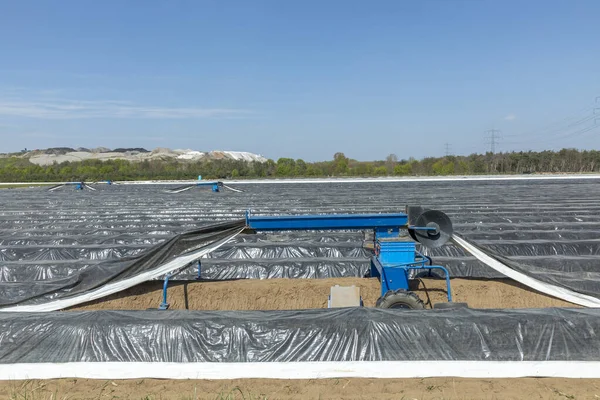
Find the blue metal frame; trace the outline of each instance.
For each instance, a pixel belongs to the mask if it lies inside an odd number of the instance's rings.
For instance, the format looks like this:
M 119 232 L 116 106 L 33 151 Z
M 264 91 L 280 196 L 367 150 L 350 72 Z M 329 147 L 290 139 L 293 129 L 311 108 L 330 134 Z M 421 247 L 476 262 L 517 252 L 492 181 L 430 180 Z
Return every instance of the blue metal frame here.
M 84 190 L 85 186 L 84 188 L 85 184 L 82 182 L 66 182 L 61 185 L 68 186 L 75 186 L 75 190 Z
M 214 181 L 202 181 L 204 182 L 199 182 L 194 185 L 198 187 L 205 186 L 210 186 L 212 191 L 215 192 L 220 192 L 220 183 L 222 182 Z
M 171 276 L 171 274 L 167 274 L 165 277 L 163 285 L 163 298 L 162 302 L 159 306 L 160 311 L 161 310 L 166 310 L 169 308 L 169 304 L 167 301 L 167 291 L 169 279 Z
M 373 229 L 375 235 L 376 253 L 371 262 L 371 276 L 380 278 L 381 284 L 381 292 L 382 296 L 389 291 L 398 289 L 409 290 L 409 275 L 412 270 L 424 269 L 428 270 L 437 269 L 443 271 L 446 281 L 448 302 L 452 301 L 450 277 L 446 268 L 436 265 L 425 265 L 428 263 L 432 264 L 431 259 L 425 256 L 416 250 L 416 243 L 401 234 L 404 229 L 435 231 L 435 227 L 421 227 L 408 225 L 408 215 L 403 213 L 387 214 L 352 214 L 280 216 L 252 216 L 246 211 L 246 223 L 249 228 L 258 231 L 307 230 L 337 230 L 341 229 L 356 230 Z
M 375 237 L 375 255 L 371 260 L 371 276 L 379 279 L 381 283 L 381 295 L 398 289 L 409 290 L 409 273 L 414 270 L 428 270 L 437 269 L 443 271 L 446 281 L 448 302 L 452 301 L 450 277 L 446 268 L 436 265 L 432 265 L 431 259 L 417 251 L 415 242 L 401 232 L 406 229 L 423 230 L 436 230 L 431 227 L 419 227 L 408 225 L 408 215 L 403 213 L 385 214 L 341 214 L 317 215 L 252 216 L 246 211 L 246 224 L 248 228 L 258 231 L 320 230 L 358 230 L 373 229 Z M 167 289 L 169 280 L 173 275 L 167 273 L 163 286 L 163 300 L 159 308 L 164 310 L 168 309 L 167 296 Z M 201 279 L 201 261 L 197 259 L 197 279 Z M 218 189 L 218 183 L 210 182 L 201 182 L 199 186 L 213 185 Z
M 354 230 L 375 229 L 379 237 L 394 236 L 398 236 L 401 228 L 407 227 L 408 218 L 407 214 L 402 213 L 390 214 L 347 214 L 325 215 L 296 215 L 274 216 L 251 216 L 247 210 L 246 215 L 246 225 L 251 229 L 267 231 L 298 230 L 336 230 L 343 229 Z
M 447 289 L 447 298 L 448 302 L 453 302 L 452 298 L 450 278 L 449 272 L 445 267 L 436 265 L 425 265 L 429 260 L 423 256 L 423 260 L 415 260 L 414 262 L 398 263 L 387 263 L 383 264 L 377 256 L 371 257 L 371 267 L 370 271 L 372 277 L 377 277 L 381 283 L 381 296 L 385 295 L 388 291 L 400 289 L 409 290 L 409 277 L 410 271 L 423 269 L 427 270 L 438 269 L 444 272 Z M 414 253 L 420 255 L 419 251 Z
M 164 279 L 163 286 L 162 301 L 158 308 L 161 310 L 167 310 L 170 306 L 168 302 L 167 303 L 167 298 L 168 286 L 170 278 L 171 278 L 177 274 L 167 274 Z M 197 260 L 197 276 L 196 280 L 200 280 L 201 278 L 201 259 Z

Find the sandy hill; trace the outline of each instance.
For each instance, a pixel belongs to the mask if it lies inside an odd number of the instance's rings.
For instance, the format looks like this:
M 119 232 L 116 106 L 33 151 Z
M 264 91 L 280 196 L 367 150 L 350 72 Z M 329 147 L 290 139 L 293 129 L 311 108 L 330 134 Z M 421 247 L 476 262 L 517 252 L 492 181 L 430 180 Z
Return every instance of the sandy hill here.
M 123 159 L 131 161 L 139 161 L 157 159 L 176 159 L 184 162 L 188 161 L 227 159 L 235 160 L 264 162 L 267 160 L 263 156 L 247 152 L 233 151 L 213 151 L 205 152 L 186 149 L 185 150 L 179 149 L 172 150 L 167 148 L 157 148 L 151 151 L 141 148 L 124 148 L 110 149 L 102 147 L 93 149 L 60 147 L 41 150 L 34 150 L 23 153 L 22 157 L 27 158 L 33 163 L 39 165 L 49 165 L 55 162 L 60 163 L 67 161 L 80 161 L 93 159 L 100 160 Z

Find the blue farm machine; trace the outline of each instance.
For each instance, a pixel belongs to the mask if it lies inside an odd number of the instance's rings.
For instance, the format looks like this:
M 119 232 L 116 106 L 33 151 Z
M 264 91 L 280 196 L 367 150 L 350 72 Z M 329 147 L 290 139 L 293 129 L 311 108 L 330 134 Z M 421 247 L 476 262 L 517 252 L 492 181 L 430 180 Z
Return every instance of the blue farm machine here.
M 94 191 L 97 189 L 89 185 L 99 184 L 103 184 L 112 185 L 117 183 L 110 180 L 105 180 L 103 181 L 99 181 L 89 184 L 83 181 L 79 181 L 65 182 L 51 187 L 46 190 L 52 192 L 65 187 L 73 187 L 75 190 L 80 191 L 86 189 Z
M 435 210 L 425 210 L 421 207 L 406 207 L 406 213 L 374 214 L 336 214 L 257 216 L 246 213 L 246 233 L 307 230 L 312 231 L 352 230 L 371 231 L 373 243 L 373 256 L 371 257 L 370 276 L 378 278 L 381 285 L 381 295 L 375 307 L 399 309 L 424 309 L 425 305 L 418 295 L 410 290 L 409 280 L 413 272 L 437 270 L 442 272 L 446 282 L 448 303 L 435 304 L 433 308 L 454 308 L 467 307 L 465 303 L 453 303 L 449 273 L 445 267 L 434 264 L 431 258 L 417 250 L 417 242 L 427 248 L 438 248 L 452 238 L 453 230 L 451 221 L 445 213 Z M 167 288 L 169 276 L 164 280 L 162 309 L 168 308 L 167 297 Z M 201 270 L 201 262 L 197 261 L 199 279 Z
M 166 194 L 167 193 L 175 194 L 190 190 L 194 188 L 203 188 L 207 187 L 211 189 L 211 191 L 217 193 L 222 191 L 225 189 L 235 192 L 243 192 L 242 190 L 235 188 L 225 184 L 221 181 L 204 181 L 199 178 L 198 182 L 192 184 L 188 184 L 183 186 L 166 190 Z

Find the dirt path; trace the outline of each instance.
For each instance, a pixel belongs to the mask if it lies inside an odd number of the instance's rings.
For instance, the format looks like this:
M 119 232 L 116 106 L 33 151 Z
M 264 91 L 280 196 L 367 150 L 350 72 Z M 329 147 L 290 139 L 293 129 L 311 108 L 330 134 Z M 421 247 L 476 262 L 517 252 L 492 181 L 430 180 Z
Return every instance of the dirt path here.
M 171 284 L 168 291 L 168 300 L 171 309 L 216 310 L 259 310 L 325 308 L 331 286 L 336 285 L 348 286 L 355 285 L 360 287 L 365 306 L 373 307 L 380 294 L 380 286 L 377 279 L 347 278 L 334 278 L 332 279 L 289 279 L 245 280 L 221 282 L 192 282 Z M 454 301 L 467 303 L 474 308 L 533 308 L 556 307 L 575 307 L 572 304 L 532 291 L 509 280 L 498 280 L 490 281 L 482 280 L 452 279 Z M 162 301 L 162 282 L 148 282 L 125 291 L 94 302 L 80 306 L 73 309 L 138 309 L 157 308 Z M 438 303 L 446 301 L 445 281 L 424 278 L 416 291 L 424 302 Z
M 0 399 L 134 399 L 138 400 L 171 399 L 181 400 L 186 399 L 243 399 L 247 400 L 264 399 L 442 399 L 594 399 L 600 398 L 600 380 L 586 379 L 552 379 L 548 378 L 506 379 L 486 379 L 431 378 L 427 379 L 336 379 L 314 380 L 277 380 L 273 379 L 217 381 L 195 380 L 130 380 L 112 381 L 72 379 L 41 381 L 18 381 L 12 382 L 0 381 Z

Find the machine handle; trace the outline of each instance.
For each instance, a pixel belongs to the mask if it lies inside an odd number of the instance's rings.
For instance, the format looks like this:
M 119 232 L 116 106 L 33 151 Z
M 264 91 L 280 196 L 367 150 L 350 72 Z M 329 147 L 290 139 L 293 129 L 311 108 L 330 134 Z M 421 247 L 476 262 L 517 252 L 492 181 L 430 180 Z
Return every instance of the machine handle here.
M 408 229 L 416 230 L 427 231 L 435 231 L 438 229 L 435 227 L 425 227 L 409 226 Z

